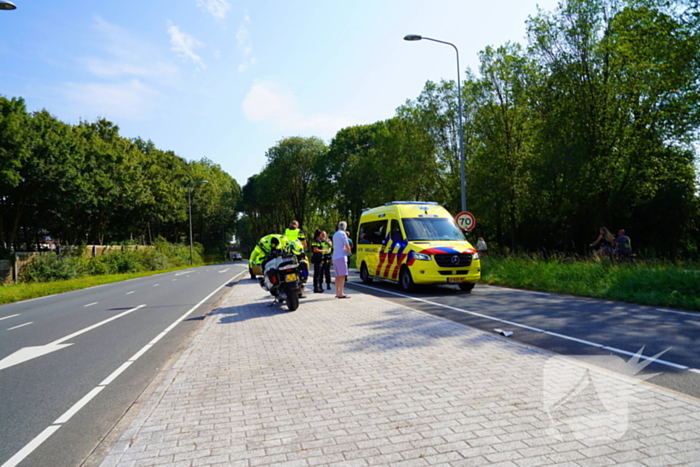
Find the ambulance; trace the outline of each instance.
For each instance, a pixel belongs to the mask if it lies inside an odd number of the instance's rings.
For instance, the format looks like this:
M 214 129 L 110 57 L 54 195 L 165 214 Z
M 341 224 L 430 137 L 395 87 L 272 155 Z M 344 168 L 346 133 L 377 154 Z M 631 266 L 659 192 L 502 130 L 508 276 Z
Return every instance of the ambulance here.
M 457 284 L 462 291 L 470 292 L 482 275 L 478 251 L 467 241 L 463 232 L 446 209 L 434 202 L 393 201 L 383 206 L 362 210 L 356 245 L 356 265 L 363 283 L 370 284 L 375 278 L 396 282 L 407 292 L 414 290 L 416 285 L 431 284 Z

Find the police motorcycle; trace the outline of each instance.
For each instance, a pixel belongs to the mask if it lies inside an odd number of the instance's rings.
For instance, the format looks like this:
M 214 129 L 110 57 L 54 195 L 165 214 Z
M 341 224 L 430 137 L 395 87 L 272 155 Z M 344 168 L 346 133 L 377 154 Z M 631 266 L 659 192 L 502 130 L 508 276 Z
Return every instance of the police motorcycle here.
M 290 311 L 295 311 L 299 305 L 299 298 L 303 294 L 304 286 L 299 260 L 293 253 L 286 248 L 282 249 L 272 249 L 270 253 L 266 256 L 263 262 L 263 276 L 259 278 L 261 287 L 271 293 L 276 299 L 268 306 L 272 306 L 277 302 L 282 303 L 286 301 L 287 307 Z

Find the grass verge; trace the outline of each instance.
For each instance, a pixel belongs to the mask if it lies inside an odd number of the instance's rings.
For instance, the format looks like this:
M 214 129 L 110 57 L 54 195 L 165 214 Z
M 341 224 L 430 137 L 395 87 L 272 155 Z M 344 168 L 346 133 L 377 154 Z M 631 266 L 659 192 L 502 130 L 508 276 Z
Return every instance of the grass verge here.
M 656 306 L 696 311 L 700 311 L 700 269 L 691 267 L 668 264 L 620 264 L 563 258 L 546 259 L 534 257 L 508 257 L 490 256 L 482 260 L 482 283 L 539 291 L 567 294 Z
M 91 276 L 63 281 L 45 282 L 37 282 L 20 284 L 6 285 L 0 287 L 0 305 L 5 304 L 76 290 L 117 282 L 190 268 L 191 265 L 164 270 L 108 275 Z

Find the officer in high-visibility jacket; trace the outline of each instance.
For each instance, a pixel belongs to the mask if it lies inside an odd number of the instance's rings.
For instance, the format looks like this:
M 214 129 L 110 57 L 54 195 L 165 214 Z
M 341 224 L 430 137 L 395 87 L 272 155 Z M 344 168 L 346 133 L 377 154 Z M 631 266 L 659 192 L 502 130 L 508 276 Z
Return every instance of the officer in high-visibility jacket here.
M 249 266 L 251 270 L 251 276 L 254 266 L 262 264 L 265 257 L 274 249 L 282 249 L 289 246 L 289 240 L 284 235 L 274 234 L 270 234 L 260 239 L 251 253 L 249 260 Z
M 305 234 L 299 227 L 299 221 L 293 220 L 283 234 L 291 241 L 298 240 L 302 245 L 305 250 L 308 246 L 306 240 Z

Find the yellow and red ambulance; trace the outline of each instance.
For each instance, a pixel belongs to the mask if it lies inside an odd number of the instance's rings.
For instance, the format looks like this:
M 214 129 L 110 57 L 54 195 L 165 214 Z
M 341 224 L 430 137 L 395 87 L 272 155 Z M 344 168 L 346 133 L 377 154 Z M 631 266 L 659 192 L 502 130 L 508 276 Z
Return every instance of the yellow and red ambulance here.
M 448 211 L 434 202 L 395 201 L 382 206 L 364 210 L 361 215 L 356 246 L 356 265 L 363 283 L 370 284 L 375 278 L 397 282 L 404 291 L 412 291 L 417 284 L 456 284 L 461 290 L 469 292 L 480 278 L 481 268 L 477 251 L 466 239 L 464 234 Z

